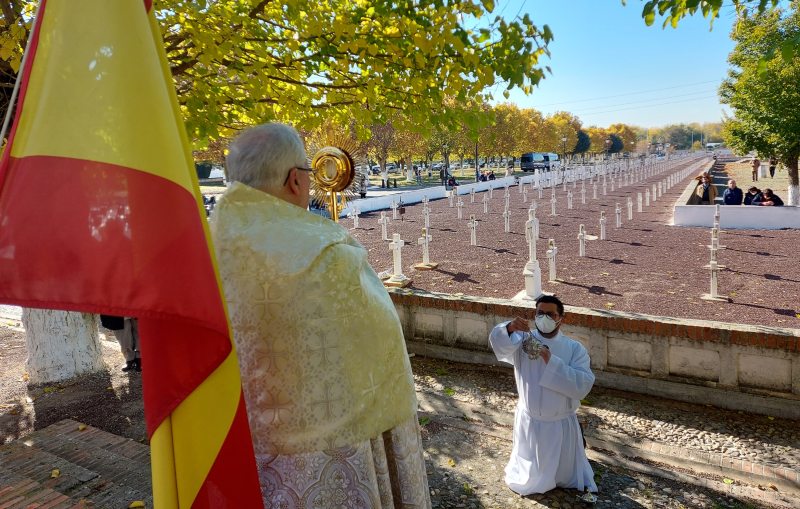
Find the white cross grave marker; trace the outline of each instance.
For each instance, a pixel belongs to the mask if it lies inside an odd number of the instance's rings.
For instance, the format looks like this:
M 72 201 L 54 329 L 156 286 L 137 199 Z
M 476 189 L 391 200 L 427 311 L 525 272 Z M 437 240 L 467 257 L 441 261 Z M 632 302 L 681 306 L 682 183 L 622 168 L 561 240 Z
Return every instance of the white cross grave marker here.
M 413 265 L 416 270 L 431 270 L 438 267 L 438 263 L 431 263 L 430 258 L 429 245 L 432 240 L 432 236 L 428 233 L 430 229 L 424 228 L 422 230 L 422 236 L 417 240 L 417 244 L 422 246 L 422 263 Z
M 475 246 L 477 245 L 476 232 L 477 227 L 478 223 L 474 215 L 470 215 L 470 220 L 468 224 L 470 231 L 470 245 Z
M 405 287 L 412 281 L 402 273 L 402 249 L 405 243 L 400 237 L 400 234 L 394 233 L 392 242 L 390 244 L 390 249 L 393 253 L 393 274 L 384 284 L 388 286 L 399 287 Z
M 385 241 L 389 241 L 387 228 L 388 226 L 389 220 L 387 216 L 385 211 L 381 211 L 379 222 L 381 225 L 382 239 Z
M 601 211 L 600 220 L 599 219 L 600 227 L 600 240 L 606 240 L 606 224 L 607 220 L 605 215 L 605 211 Z

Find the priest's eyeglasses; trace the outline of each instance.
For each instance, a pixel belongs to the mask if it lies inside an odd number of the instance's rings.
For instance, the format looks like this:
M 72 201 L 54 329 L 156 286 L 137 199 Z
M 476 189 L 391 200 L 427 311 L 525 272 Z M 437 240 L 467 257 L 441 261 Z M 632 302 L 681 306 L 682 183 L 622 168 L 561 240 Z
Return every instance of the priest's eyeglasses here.
M 317 171 L 314 169 L 297 166 L 290 168 L 286 178 L 282 186 L 286 186 L 287 183 L 291 174 L 291 170 L 294 169 L 299 171 L 303 171 L 311 173 L 312 175 Z

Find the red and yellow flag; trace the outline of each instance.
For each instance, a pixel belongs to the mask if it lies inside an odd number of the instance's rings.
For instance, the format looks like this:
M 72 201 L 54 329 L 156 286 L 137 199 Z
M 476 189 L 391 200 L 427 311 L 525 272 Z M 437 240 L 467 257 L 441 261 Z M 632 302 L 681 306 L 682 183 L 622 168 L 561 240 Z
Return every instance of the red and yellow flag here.
M 157 24 L 149 0 L 42 0 L 23 69 L 15 119 L 0 165 L 0 301 L 30 307 L 83 311 L 139 317 L 143 364 L 145 412 L 151 443 L 154 500 L 157 508 L 260 508 L 262 504 L 236 358 L 195 171 Z

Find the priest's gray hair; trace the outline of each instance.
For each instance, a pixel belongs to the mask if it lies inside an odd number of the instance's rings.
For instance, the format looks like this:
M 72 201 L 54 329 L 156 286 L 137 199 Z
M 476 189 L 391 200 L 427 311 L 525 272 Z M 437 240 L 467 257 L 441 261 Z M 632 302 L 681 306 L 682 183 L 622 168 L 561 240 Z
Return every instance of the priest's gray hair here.
M 239 134 L 230 145 L 226 160 L 226 173 L 228 181 L 237 181 L 255 188 L 276 190 L 281 188 L 290 170 L 294 167 L 308 167 L 308 161 L 303 142 L 298 132 L 291 126 L 279 123 L 266 123 L 248 129 Z

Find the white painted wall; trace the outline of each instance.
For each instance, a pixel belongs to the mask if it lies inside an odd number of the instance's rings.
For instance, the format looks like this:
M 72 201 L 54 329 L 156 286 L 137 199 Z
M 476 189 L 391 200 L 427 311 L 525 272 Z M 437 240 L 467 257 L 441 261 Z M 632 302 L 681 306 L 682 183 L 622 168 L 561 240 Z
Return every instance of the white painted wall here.
M 800 228 L 800 208 L 792 206 L 774 207 L 750 206 L 720 206 L 720 227 L 728 229 L 767 229 Z M 674 205 L 673 225 L 680 226 L 712 227 L 715 207 L 711 205 Z

